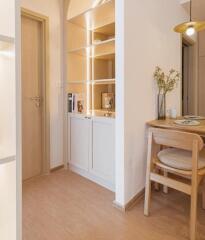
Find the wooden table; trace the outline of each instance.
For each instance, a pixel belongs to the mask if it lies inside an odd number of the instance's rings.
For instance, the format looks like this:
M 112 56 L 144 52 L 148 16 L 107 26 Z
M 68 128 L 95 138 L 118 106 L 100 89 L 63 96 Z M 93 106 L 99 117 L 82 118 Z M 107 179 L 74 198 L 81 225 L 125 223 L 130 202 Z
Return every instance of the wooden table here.
M 161 128 L 177 130 L 188 132 L 195 133 L 205 137 L 205 120 L 198 121 L 200 122 L 200 125 L 196 126 L 184 126 L 178 125 L 173 122 L 176 120 L 172 119 L 167 119 L 165 120 L 154 120 L 147 123 L 148 125 L 148 126 Z
M 205 140 L 205 120 L 200 120 L 200 125 L 196 126 L 184 126 L 178 125 L 174 123 L 175 119 L 167 119 L 165 120 L 154 120 L 147 123 L 148 126 L 153 127 L 161 128 L 165 129 L 169 129 L 181 131 L 193 133 L 198 134 L 204 138 Z M 205 210 L 205 180 L 204 178 L 203 195 L 203 207 Z M 178 118 L 181 119 L 183 118 Z

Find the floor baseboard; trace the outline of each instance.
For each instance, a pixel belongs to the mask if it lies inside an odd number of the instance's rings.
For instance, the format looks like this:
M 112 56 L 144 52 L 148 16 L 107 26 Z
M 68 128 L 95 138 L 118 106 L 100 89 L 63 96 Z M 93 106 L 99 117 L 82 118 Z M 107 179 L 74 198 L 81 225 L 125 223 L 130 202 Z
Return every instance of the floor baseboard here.
M 60 166 L 55 167 L 50 170 L 50 172 L 54 172 L 63 168 L 64 168 L 64 165 L 60 165 Z
M 124 206 L 119 203 L 115 201 L 113 201 L 113 206 L 119 210 L 123 212 L 125 212 L 131 209 L 144 197 L 145 189 L 142 189 L 139 193 L 134 196 L 129 202 L 124 205 Z

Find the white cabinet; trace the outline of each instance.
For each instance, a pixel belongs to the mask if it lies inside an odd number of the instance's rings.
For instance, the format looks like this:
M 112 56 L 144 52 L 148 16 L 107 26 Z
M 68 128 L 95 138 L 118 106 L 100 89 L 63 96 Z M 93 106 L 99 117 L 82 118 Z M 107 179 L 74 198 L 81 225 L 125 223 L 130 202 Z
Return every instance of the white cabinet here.
M 103 120 L 105 119 L 101 120 L 100 118 L 98 119 L 94 119 L 93 122 L 92 136 L 93 146 L 93 153 L 91 169 L 92 172 L 103 179 L 111 183 L 114 183 L 114 161 L 115 157 L 114 152 L 115 147 L 114 134 L 114 122 L 113 120 L 109 121 L 111 119 Z
M 85 116 L 77 114 L 69 114 L 68 122 L 69 138 L 68 144 L 69 160 L 69 168 L 73 171 L 103 186 L 113 191 L 115 190 L 114 183 L 115 173 L 114 175 L 115 161 L 115 132 L 114 119 L 99 117 L 88 118 Z
M 89 160 L 91 156 L 90 157 L 91 137 L 91 120 L 84 117 L 79 116 L 79 117 L 75 116 L 70 118 L 70 163 L 76 167 L 80 168 L 80 169 L 88 171 L 89 169 Z

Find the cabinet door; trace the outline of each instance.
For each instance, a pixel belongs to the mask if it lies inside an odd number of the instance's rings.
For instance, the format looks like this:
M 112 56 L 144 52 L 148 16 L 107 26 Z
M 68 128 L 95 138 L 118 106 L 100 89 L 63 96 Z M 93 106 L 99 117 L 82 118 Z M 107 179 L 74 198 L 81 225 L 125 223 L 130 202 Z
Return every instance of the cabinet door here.
M 93 149 L 92 168 L 92 172 L 96 174 L 98 176 L 111 183 L 112 184 L 114 184 L 114 172 L 115 152 L 114 123 L 111 121 L 94 120 L 93 123 Z
M 91 143 L 90 145 L 91 129 L 91 120 L 81 117 L 71 117 L 70 122 L 70 135 L 71 139 L 70 140 L 70 163 L 76 167 L 80 168 L 84 170 L 88 171 Z

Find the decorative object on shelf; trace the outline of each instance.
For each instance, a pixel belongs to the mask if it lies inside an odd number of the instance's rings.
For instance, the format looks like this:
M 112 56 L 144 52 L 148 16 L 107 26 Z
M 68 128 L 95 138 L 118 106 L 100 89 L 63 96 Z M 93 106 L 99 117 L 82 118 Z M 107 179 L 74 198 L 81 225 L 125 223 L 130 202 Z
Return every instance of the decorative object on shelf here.
M 193 21 L 192 18 L 192 0 L 190 0 L 190 20 L 191 21 L 187 22 L 177 25 L 174 29 L 174 31 L 180 33 L 184 33 L 189 36 L 191 36 L 197 32 L 201 31 L 205 29 L 205 21 Z
M 74 110 L 74 94 L 72 93 L 68 93 L 68 112 L 73 112 Z
M 84 105 L 83 94 L 75 93 L 68 93 L 68 112 L 81 113 L 83 113 L 84 107 Z
M 114 93 L 102 93 L 102 109 L 107 109 L 105 110 L 110 109 L 114 109 L 114 97 L 115 99 Z
M 103 109 L 107 110 L 107 114 L 106 112 L 105 116 L 109 116 L 113 114 L 111 112 L 114 108 L 114 101 L 115 97 L 114 93 L 102 93 L 102 109 Z
M 166 97 L 167 93 L 173 91 L 181 77 L 179 72 L 173 69 L 170 70 L 168 75 L 165 74 L 160 67 L 157 66 L 154 73 L 154 78 L 157 84 L 158 88 L 158 119 L 165 119 L 166 117 Z
M 77 105 L 78 109 L 78 113 L 83 113 L 84 108 L 83 105 L 83 100 L 78 100 Z

